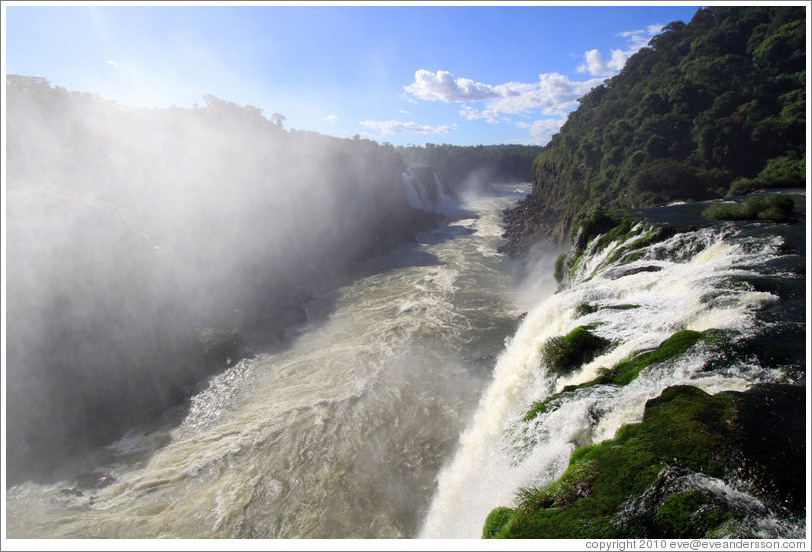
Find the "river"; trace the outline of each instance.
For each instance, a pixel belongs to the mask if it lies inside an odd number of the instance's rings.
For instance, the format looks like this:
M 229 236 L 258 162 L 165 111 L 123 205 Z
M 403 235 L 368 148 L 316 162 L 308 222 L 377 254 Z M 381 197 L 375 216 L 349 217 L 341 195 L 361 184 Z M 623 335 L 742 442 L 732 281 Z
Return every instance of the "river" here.
M 492 368 L 522 312 L 516 292 L 513 265 L 495 250 L 501 242 L 500 212 L 527 193 L 528 185 L 496 185 L 494 193 L 444 208 L 445 217 L 436 230 L 419 235 L 416 244 L 405 244 L 363 269 L 366 273 L 348 285 L 309 304 L 313 322 L 297 329 L 298 335 L 287 349 L 243 360 L 210 380 L 207 387 L 193 397 L 181 422 L 148 431 L 135 429 L 103 452 L 91 484 L 67 480 L 49 486 L 28 482 L 8 490 L 8 537 L 87 538 L 415 538 L 436 488 L 436 475 L 456 450 L 459 438 L 491 377 Z
M 378 259 L 346 286 L 308 305 L 313 316 L 286 349 L 241 361 L 213 379 L 191 401 L 181 421 L 152 431 L 134 430 L 105 450 L 94 485 L 68 480 L 48 486 L 29 482 L 8 490 L 7 525 L 8 537 L 215 538 L 478 538 L 491 509 L 514 504 L 518 489 L 546 485 L 562 475 L 575 448 L 611 439 L 622 425 L 641 421 L 646 403 L 672 385 L 688 384 L 709 392 L 742 391 L 761 383 L 806 385 L 806 195 L 795 191 L 796 210 L 794 223 L 708 223 L 697 216 L 704 204 L 676 205 L 646 212 L 648 219 L 694 226 L 642 247 L 630 247 L 646 233 L 642 226 L 601 250 L 587 251 L 573 269 L 567 286 L 550 290 L 551 262 L 524 268 L 524 286 L 517 286 L 518 267 L 496 251 L 501 242 L 500 212 L 527 193 L 527 185 L 503 185 L 491 193 L 448 207 L 438 228 Z M 530 419 L 525 416 L 532 406 L 561 392 L 564 387 L 584 383 L 636 352 L 651 350 L 679 330 L 720 330 L 749 353 L 726 355 L 700 345 L 675 358 L 653 364 L 627 385 L 597 385 L 562 394 L 553 407 Z M 697 478 L 686 483 L 715 494 L 744 513 L 738 536 L 796 539 L 805 533 L 805 522 L 764 506 L 745 480 Z M 539 356 L 545 341 L 585 325 L 613 346 L 566 376 L 547 372 Z

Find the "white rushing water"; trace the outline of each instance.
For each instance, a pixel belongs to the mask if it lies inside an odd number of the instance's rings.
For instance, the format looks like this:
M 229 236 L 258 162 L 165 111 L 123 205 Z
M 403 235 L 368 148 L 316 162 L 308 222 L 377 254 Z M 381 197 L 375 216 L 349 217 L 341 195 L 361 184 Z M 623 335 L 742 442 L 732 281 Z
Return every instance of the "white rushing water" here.
M 98 489 L 69 480 L 47 485 L 30 482 L 9 489 L 7 497 L 8 537 L 201 538 L 390 538 L 415 537 L 436 486 L 437 471 L 456 449 L 458 438 L 489 379 L 493 362 L 521 313 L 512 302 L 513 279 L 496 247 L 501 243 L 500 211 L 526 193 L 526 187 L 511 186 L 492 196 L 474 199 L 448 213 L 440 227 L 419 237 L 419 244 L 405 245 L 380 261 L 380 268 L 310 305 L 312 311 L 329 314 L 302 331 L 288 349 L 242 361 L 215 377 L 193 399 L 181 424 L 149 432 L 134 430 L 107 449 L 104 473 L 113 483 Z M 438 199 L 448 201 L 438 187 Z
M 328 314 L 305 328 L 286 350 L 241 361 L 216 377 L 192 401 L 181 423 L 152 432 L 133 431 L 108 449 L 104 473 L 112 483 L 97 489 L 66 480 L 50 485 L 24 483 L 7 491 L 8 537 L 201 538 L 480 538 L 487 513 L 497 506 L 513 506 L 518 489 L 548 484 L 564 473 L 574 448 L 611 439 L 621 425 L 641 420 L 645 403 L 669 386 L 688 383 L 706 391 L 741 390 L 782 377 L 779 372 L 745 361 L 708 369 L 711 350 L 701 344 L 675 359 L 652 365 L 626 386 L 600 385 L 562 395 L 558 404 L 529 421 L 522 420 L 533 405 L 571 385 L 586 382 L 635 352 L 650 350 L 680 330 L 726 329 L 744 338 L 754 331 L 756 313 L 778 299 L 740 281 L 782 254 L 780 237 L 739 237 L 726 225 L 686 232 L 642 249 L 643 256 L 622 264 L 608 261 L 622 242 L 582 256 L 566 289 L 529 296 L 517 295 L 510 263 L 499 254 L 501 210 L 527 193 L 527 187 L 513 185 L 449 211 L 440 227 L 392 253 L 365 276 L 310 305 L 312 311 Z M 540 358 L 545 341 L 587 324 L 614 347 L 565 377 L 547 373 Z M 680 483 L 687 488 L 708 488 L 759 512 L 753 534 L 773 537 L 780 526 L 754 497 L 728 483 L 697 475 Z M 409 177 L 403 177 L 420 205 L 427 197 Z M 552 276 L 549 263 L 530 278 L 531 285 Z
M 654 365 L 626 386 L 594 386 L 562 397 L 559 408 L 550 409 L 529 421 L 522 420 L 533 405 L 571 385 L 587 382 L 599 376 L 599 368 L 613 366 L 636 351 L 653 349 L 679 330 L 733 330 L 743 336 L 752 331 L 755 311 L 777 299 L 773 295 L 743 286 L 729 285 L 731 278 L 752 274 L 753 269 L 779 254 L 780 238 L 729 240 L 730 230 L 707 228 L 683 234 L 647 248 L 644 257 L 623 265 L 604 262 L 621 243 L 611 244 L 599 253 L 585 255 L 576 266 L 570 286 L 546 299 L 529 312 L 497 363 L 492 384 L 486 390 L 470 424 L 461 437 L 461 445 L 452 462 L 441 471 L 438 489 L 420 536 L 428 538 L 480 538 L 486 517 L 494 507 L 514 506 L 518 489 L 550 484 L 562 475 L 575 448 L 612 438 L 621 425 L 641 421 L 645 403 L 671 385 L 690 384 L 712 393 L 727 390 L 744 390 L 757 382 L 775 380 L 780 374 L 746 362 L 717 371 L 706 369 L 709 351 L 700 345 L 675 360 Z M 545 372 L 540 353 L 546 340 L 589 324 L 595 334 L 617 345 L 566 377 Z M 578 308 L 586 303 L 596 308 L 588 314 Z

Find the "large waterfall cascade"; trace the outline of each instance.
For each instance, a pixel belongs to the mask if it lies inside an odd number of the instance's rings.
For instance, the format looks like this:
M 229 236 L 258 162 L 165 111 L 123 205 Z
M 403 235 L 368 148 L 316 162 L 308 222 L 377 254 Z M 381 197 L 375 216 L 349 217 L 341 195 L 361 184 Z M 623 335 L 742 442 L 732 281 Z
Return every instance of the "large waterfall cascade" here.
M 460 448 L 439 476 L 439 486 L 420 536 L 428 538 L 480 538 L 486 517 L 495 507 L 515 505 L 519 489 L 549 485 L 563 474 L 575 448 L 611 439 L 622 425 L 641 421 L 646 401 L 658 396 L 666 387 L 682 384 L 693 385 L 711 394 L 726 390 L 743 391 L 757 383 L 786 381 L 786 370 L 746 361 L 708 370 L 713 351 L 697 345 L 684 355 L 652 366 L 626 386 L 598 385 L 562 395 L 556 406 L 529 421 L 524 418 L 534 405 L 560 392 L 564 387 L 594 380 L 602 367 L 612 367 L 635 352 L 651 350 L 679 330 L 724 330 L 740 340 L 766 330 L 756 314 L 781 300 L 774 294 L 745 283 L 748 279 L 763 278 L 792 281 L 794 286 L 803 286 L 803 255 L 787 250 L 784 238 L 768 231 L 737 230 L 731 223 L 679 233 L 667 240 L 638 249 L 633 242 L 642 240 L 647 230 L 641 222 L 628 236 L 614 241 L 600 251 L 587 250 L 571 271 L 570 284 L 532 309 L 497 361 L 492 383 L 484 393 L 471 422 L 462 435 Z M 615 345 L 571 374 L 562 377 L 547 371 L 540 357 L 546 340 L 566 334 L 578 326 L 586 326 Z M 769 517 L 752 520 L 754 536 L 799 537 L 804 528 Z M 761 504 L 749 494 L 717 480 L 704 483 L 716 493 L 739 493 L 739 500 Z M 634 251 L 635 261 L 624 255 L 624 248 Z M 764 507 L 752 509 L 755 516 L 763 516 Z M 803 324 L 802 319 L 784 323 Z
M 690 384 L 711 393 L 790 379 L 793 366 L 765 366 L 747 359 L 731 363 L 710 363 L 715 352 L 699 344 L 675 359 L 651 365 L 626 386 L 598 385 L 559 395 L 556 406 L 527 421 L 525 415 L 536 403 L 557 395 L 566 386 L 586 382 L 636 352 L 652 349 L 678 331 L 718 329 L 737 339 L 749 339 L 764 329 L 802 324 L 804 319 L 778 313 L 768 320 L 761 313 L 782 307 L 782 300 L 768 285 L 754 286 L 752 281 L 782 282 L 773 288 L 803 286 L 804 237 L 788 237 L 773 225 L 717 224 L 679 232 L 659 242 L 638 246 L 646 232 L 644 224 L 599 250 L 588 248 L 569 273 L 569 284 L 556 292 L 550 262 L 528 272 L 526 294 L 517 293 L 515 265 L 496 252 L 502 241 L 501 211 L 527 193 L 527 185 L 496 186 L 494 193 L 453 206 L 437 179 L 435 200 L 408 171 L 402 178 L 415 208 L 443 211 L 445 218 L 438 228 L 391 252 L 376 269 L 342 288 L 335 297 L 316 298 L 310 309 L 328 314 L 322 321 L 305 326 L 287 350 L 243 360 L 209 381 L 205 389 L 192 398 L 182 423 L 147 432 L 136 428 L 101 452 L 96 474 L 103 474 L 103 486 L 67 480 L 52 484 L 29 482 L 7 490 L 8 537 L 201 538 L 480 538 L 486 516 L 495 507 L 513 505 L 519 488 L 549 484 L 563 473 L 575 448 L 611 439 L 622 425 L 640 421 L 646 402 L 674 384 Z M 554 375 L 543 364 L 540 353 L 547 340 L 586 325 L 613 346 L 566 376 Z M 752 522 L 761 536 L 794 536 L 804 529 L 768 515 Z M 749 504 L 758 499 L 723 481 L 698 482 Z

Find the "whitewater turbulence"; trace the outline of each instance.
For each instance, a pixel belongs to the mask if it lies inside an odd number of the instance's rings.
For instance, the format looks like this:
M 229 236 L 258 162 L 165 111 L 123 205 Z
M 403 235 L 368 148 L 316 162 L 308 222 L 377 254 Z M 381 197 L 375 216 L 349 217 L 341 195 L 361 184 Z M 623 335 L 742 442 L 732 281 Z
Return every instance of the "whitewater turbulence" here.
M 769 272 L 771 277 L 797 279 L 797 275 L 774 270 L 782 255 L 782 239 L 774 235 L 744 234 L 727 225 L 679 233 L 668 239 L 642 248 L 629 247 L 645 233 L 641 226 L 598 251 L 588 248 L 572 268 L 569 285 L 532 308 L 497 362 L 492 383 L 484 394 L 454 458 L 440 473 L 438 489 L 420 536 L 428 538 L 480 538 L 487 515 L 498 506 L 515 506 L 519 489 L 543 486 L 557 480 L 567 468 L 572 452 L 578 447 L 611 439 L 622 425 L 641 421 L 646 401 L 658 396 L 666 387 L 686 383 L 712 393 L 728 390 L 744 390 L 758 382 L 771 382 L 785 375 L 780 371 L 745 362 L 717 369 L 709 368 L 712 352 L 700 343 L 681 356 L 650 366 L 626 386 L 598 385 L 563 394 L 555 407 L 527 420 L 530 409 L 568 386 L 594 380 L 602 367 L 611 367 L 636 352 L 652 350 L 679 330 L 728 330 L 737 339 L 757 332 L 756 312 L 777 301 L 777 297 L 743 282 Z M 547 370 L 541 357 L 542 346 L 551 338 L 564 335 L 583 325 L 613 344 L 611 349 L 567 375 L 559 376 Z M 786 536 L 793 531 L 777 526 L 761 527 L 762 536 Z M 770 525 L 767 518 L 756 523 Z
M 501 236 L 500 211 L 520 197 L 515 186 L 452 209 L 446 204 L 445 220 L 435 230 L 420 235 L 418 244 L 405 244 L 368 266 L 366 272 L 334 293 L 314 298 L 308 309 L 314 316 L 288 348 L 241 361 L 209 381 L 208 386 L 193 397 L 182 423 L 155 431 L 135 430 L 106 449 L 91 477 L 48 485 L 28 482 L 9 489 L 7 522 L 9 537 L 154 538 L 390 538 L 415 536 L 434 491 L 437 472 L 456 447 L 458 436 L 488 380 L 495 359 L 520 313 L 510 300 L 514 284 L 504 258 L 496 252 Z M 428 208 L 446 200 L 440 185 Z

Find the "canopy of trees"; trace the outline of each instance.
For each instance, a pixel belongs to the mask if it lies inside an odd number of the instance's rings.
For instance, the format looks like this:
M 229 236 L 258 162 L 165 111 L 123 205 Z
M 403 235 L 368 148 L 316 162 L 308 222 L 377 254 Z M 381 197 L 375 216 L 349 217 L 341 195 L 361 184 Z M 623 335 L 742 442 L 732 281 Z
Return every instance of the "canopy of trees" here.
M 557 220 L 556 226 L 534 231 L 538 235 L 563 237 L 576 212 L 591 205 L 620 208 L 652 206 L 678 200 L 707 199 L 769 186 L 794 187 L 805 185 L 806 36 L 804 7 L 745 7 L 719 6 L 699 9 L 690 23 L 672 22 L 644 48 L 629 59 L 621 72 L 581 98 L 579 107 L 534 161 L 533 205 L 547 212 L 544 220 Z

